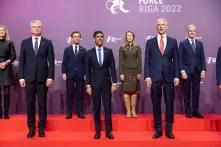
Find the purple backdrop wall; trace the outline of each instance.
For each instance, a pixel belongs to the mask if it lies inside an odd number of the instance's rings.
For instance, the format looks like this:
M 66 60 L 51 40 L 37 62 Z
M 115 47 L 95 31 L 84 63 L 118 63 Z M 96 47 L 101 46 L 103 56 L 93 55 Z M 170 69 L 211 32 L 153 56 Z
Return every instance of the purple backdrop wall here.
M 221 43 L 221 32 L 220 27 L 221 21 L 220 16 L 221 0 L 142 0 L 55 0 L 0 0 L 0 24 L 4 24 L 9 28 L 11 39 L 15 42 L 18 60 L 21 40 L 30 36 L 29 27 L 29 22 L 34 19 L 40 19 L 43 23 L 43 35 L 53 41 L 56 59 L 56 73 L 54 85 L 48 92 L 48 113 L 63 113 L 65 109 L 65 83 L 61 78 L 61 63 L 64 47 L 68 46 L 68 37 L 72 31 L 77 30 L 82 31 L 82 39 L 81 43 L 85 48 L 89 49 L 93 47 L 92 34 L 95 30 L 103 30 L 105 34 L 105 46 L 109 47 L 113 49 L 116 62 L 116 67 L 118 70 L 118 49 L 123 43 L 123 39 L 124 33 L 128 30 L 133 30 L 136 34 L 137 43 L 142 47 L 142 56 L 144 53 L 145 43 L 147 38 L 154 37 L 156 33 L 155 24 L 156 19 L 160 17 L 164 17 L 168 19 L 169 25 L 168 35 L 175 37 L 179 41 L 184 40 L 186 36 L 186 26 L 189 24 L 195 24 L 198 28 L 198 38 L 202 40 L 204 44 L 208 70 L 206 76 L 206 80 L 202 81 L 200 97 L 200 111 L 204 113 L 221 113 L 221 96 L 216 87 L 215 74 L 215 59 L 218 47 Z M 20 89 L 17 81 L 11 88 L 11 102 L 10 113 L 25 113 L 26 109 L 24 90 Z M 141 113 L 152 113 L 152 106 L 150 98 L 150 92 L 144 84 L 144 81 L 141 81 L 141 86 L 140 98 L 138 104 L 138 111 Z M 114 93 L 112 99 L 113 113 L 120 113 L 124 112 L 124 107 L 122 103 L 121 91 Z M 177 113 L 183 113 L 183 103 L 182 96 L 180 92 L 180 87 L 176 88 L 175 109 Z M 92 112 L 91 100 L 89 96 L 85 96 L 85 110 L 88 114 Z M 18 62 L 15 62 L 14 66 L 16 79 L 17 78 Z M 124 3 L 122 10 L 121 7 L 114 7 L 114 3 Z M 162 107 L 165 107 L 162 100 Z

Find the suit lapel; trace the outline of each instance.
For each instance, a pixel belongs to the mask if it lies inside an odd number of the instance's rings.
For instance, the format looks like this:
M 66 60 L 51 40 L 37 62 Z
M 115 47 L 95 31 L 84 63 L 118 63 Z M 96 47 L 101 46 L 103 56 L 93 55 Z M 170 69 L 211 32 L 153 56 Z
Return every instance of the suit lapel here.
M 167 39 L 166 45 L 163 55 L 164 55 L 168 52 L 169 48 L 169 46 L 170 42 L 169 44 L 170 38 L 167 36 L 166 35 Z
M 100 66 L 100 64 L 99 64 L 96 52 L 96 48 L 93 48 L 93 52 L 92 53 L 95 58 L 95 60 L 98 66 Z
M 154 38 L 154 44 L 157 46 L 155 47 L 160 55 L 161 55 L 160 49 L 158 43 L 157 37 Z
M 34 47 L 33 49 L 32 37 L 30 37 L 28 41 L 28 45 L 30 49 L 31 49 L 33 54 L 35 54 Z
M 193 49 L 188 39 L 186 39 L 186 43 L 188 47 L 188 48 L 192 54 L 194 54 Z
M 103 58 L 103 62 L 102 67 L 106 61 L 107 57 L 107 51 L 105 47 L 104 46 L 103 52 L 104 50 L 103 56 L 104 54 Z

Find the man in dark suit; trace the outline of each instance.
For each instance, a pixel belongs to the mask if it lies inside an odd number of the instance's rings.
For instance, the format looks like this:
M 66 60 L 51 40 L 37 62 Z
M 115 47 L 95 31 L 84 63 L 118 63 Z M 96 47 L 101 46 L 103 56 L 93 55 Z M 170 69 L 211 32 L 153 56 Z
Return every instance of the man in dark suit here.
M 44 131 L 47 119 L 47 107 L 46 109 L 47 93 L 48 88 L 53 84 L 54 74 L 54 53 L 53 46 L 51 41 L 41 36 L 42 30 L 42 25 L 41 21 L 37 20 L 33 20 L 30 24 L 31 29 L 32 37 L 26 39 L 22 41 L 21 46 L 20 52 L 19 69 L 19 78 L 20 86 L 25 88 L 27 104 L 27 120 L 29 131 L 27 135 L 28 138 L 31 138 L 35 136 L 35 127 L 36 129 L 35 123 L 36 119 L 35 118 L 35 111 L 36 93 L 38 98 L 39 119 L 38 128 L 39 128 L 38 133 L 39 137 L 44 137 L 45 133 Z
M 216 64 L 216 77 L 218 88 L 221 89 L 221 46 L 220 46 L 217 53 Z
M 175 137 L 172 131 L 174 119 L 174 94 L 175 96 L 174 88 L 174 84 L 176 87 L 179 83 L 178 74 L 179 70 L 178 57 L 179 57 L 178 50 L 177 41 L 174 39 L 166 35 L 166 32 L 168 27 L 166 19 L 161 18 L 157 20 L 157 27 L 158 35 L 155 37 L 147 41 L 146 45 L 145 54 L 144 76 L 147 86 L 151 86 L 151 97 L 153 105 L 153 109 L 154 121 L 155 132 L 153 135 L 153 139 L 160 138 L 162 135 L 162 126 L 161 109 L 161 105 L 162 89 L 163 91 L 166 107 L 166 131 L 165 135 L 170 139 L 174 139 Z
M 185 112 L 186 117 L 188 118 L 195 117 L 200 118 L 204 117 L 198 112 L 199 105 L 200 84 L 200 81 L 204 79 L 205 77 L 206 66 L 205 62 L 204 49 L 203 45 L 201 41 L 195 39 L 196 35 L 196 26 L 194 25 L 189 25 L 187 29 L 188 38 L 180 43 L 179 48 L 180 64 L 181 76 L 183 80 L 182 81 L 182 87 L 184 96 Z
M 108 48 L 104 47 L 103 48 L 104 35 L 102 31 L 95 31 L 93 36 L 94 38 L 95 43 L 95 47 L 88 51 L 86 55 L 86 88 L 87 93 L 92 96 L 93 103 L 94 119 L 96 133 L 94 137 L 94 139 L 99 139 L 100 137 L 101 125 L 100 114 L 101 102 L 101 98 L 102 98 L 104 109 L 105 117 L 105 121 L 106 137 L 110 139 L 114 139 L 114 137 L 111 132 L 112 130 L 111 106 L 111 92 L 115 91 L 117 84 L 116 86 L 117 81 L 116 77 L 115 62 L 112 50 Z
M 83 119 L 85 118 L 83 112 L 83 98 L 84 86 L 85 66 L 85 61 L 86 49 L 79 45 L 81 37 L 81 36 L 80 32 L 76 31 L 72 33 L 71 32 L 72 44 L 72 45 L 66 48 L 65 48 L 63 57 L 62 68 L 62 74 L 63 78 L 66 82 L 67 102 L 66 100 L 67 104 L 66 119 L 71 119 L 72 117 L 73 96 L 74 92 L 73 90 L 76 89 L 75 92 L 77 104 L 76 102 L 77 112 L 77 114 L 78 118 Z

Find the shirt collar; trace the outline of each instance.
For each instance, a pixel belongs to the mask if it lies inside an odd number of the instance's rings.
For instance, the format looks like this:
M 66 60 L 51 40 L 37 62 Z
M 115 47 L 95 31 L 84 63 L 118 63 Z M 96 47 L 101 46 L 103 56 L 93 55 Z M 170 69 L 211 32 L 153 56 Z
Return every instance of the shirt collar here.
M 79 48 L 79 44 L 75 45 L 77 44 L 72 44 L 72 46 L 74 49 L 76 45 L 77 47 L 78 50 Z
M 41 40 L 41 36 L 32 36 L 32 40 L 35 40 L 35 38 L 38 38 L 38 41 Z
M 192 42 L 192 40 L 195 42 L 195 38 L 190 39 L 192 38 L 190 38 L 188 37 L 189 42 Z
M 167 35 L 166 34 L 166 33 L 162 35 L 159 34 L 157 36 L 158 39 L 162 38 L 160 37 L 163 36 L 163 39 L 165 39 Z
M 98 50 L 99 49 L 103 50 L 104 47 L 103 46 L 101 47 L 95 46 L 95 49 Z

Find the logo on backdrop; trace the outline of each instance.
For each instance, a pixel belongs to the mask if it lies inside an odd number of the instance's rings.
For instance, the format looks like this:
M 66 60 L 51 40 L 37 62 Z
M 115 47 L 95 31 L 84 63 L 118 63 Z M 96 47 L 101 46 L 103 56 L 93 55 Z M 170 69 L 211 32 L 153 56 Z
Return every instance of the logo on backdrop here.
M 129 10 L 124 8 L 124 4 L 125 4 L 124 0 L 107 0 L 106 3 L 106 7 L 112 14 L 116 14 L 120 11 L 119 10 L 124 13 L 129 13 Z
M 117 43 L 122 40 L 122 38 L 110 36 L 107 36 L 106 41 L 108 43 Z

